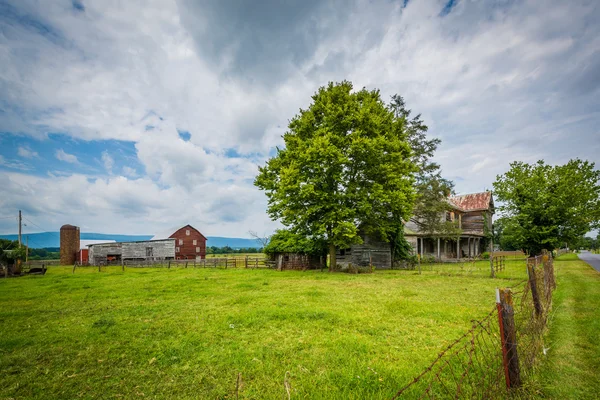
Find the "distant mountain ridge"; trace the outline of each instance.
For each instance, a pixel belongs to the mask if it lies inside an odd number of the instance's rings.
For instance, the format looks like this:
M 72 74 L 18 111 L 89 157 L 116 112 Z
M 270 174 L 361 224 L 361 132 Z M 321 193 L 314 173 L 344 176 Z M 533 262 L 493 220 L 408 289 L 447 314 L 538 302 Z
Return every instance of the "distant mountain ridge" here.
M 23 242 L 25 242 L 25 236 L 29 237 L 29 246 L 32 248 L 56 248 L 60 246 L 60 236 L 59 232 L 42 232 L 40 233 L 31 233 L 23 234 Z M 260 244 L 255 239 L 216 237 L 208 237 L 207 246 L 223 247 L 228 246 L 235 249 L 244 248 L 261 248 Z M 81 240 L 114 240 L 118 242 L 150 240 L 154 235 L 131 235 L 91 233 L 81 232 L 80 237 Z M 8 235 L 0 235 L 0 239 L 18 240 L 18 234 L 10 234 Z

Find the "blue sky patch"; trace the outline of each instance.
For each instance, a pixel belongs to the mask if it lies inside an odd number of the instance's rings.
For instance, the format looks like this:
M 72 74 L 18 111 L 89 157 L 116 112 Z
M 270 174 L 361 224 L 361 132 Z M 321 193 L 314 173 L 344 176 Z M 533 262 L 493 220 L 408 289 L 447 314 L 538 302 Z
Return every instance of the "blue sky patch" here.
M 446 4 L 440 13 L 440 16 L 444 16 L 448 15 L 458 2 L 458 0 L 448 0 Z
M 0 162 L 0 170 L 17 172 L 24 171 L 38 176 L 57 175 L 69 175 L 75 173 L 81 173 L 93 175 L 120 174 L 125 167 L 135 170 L 138 175 L 145 169 L 138 159 L 134 142 L 111 140 L 100 140 L 88 141 L 75 139 L 70 136 L 61 134 L 50 134 L 46 139 L 40 140 L 33 138 L 4 133 L 0 133 L 0 154 L 2 162 Z M 107 170 L 102 158 L 103 153 L 108 154 L 113 161 L 111 171 Z
M 179 137 L 184 141 L 188 142 L 191 138 L 191 134 L 187 131 L 178 130 Z

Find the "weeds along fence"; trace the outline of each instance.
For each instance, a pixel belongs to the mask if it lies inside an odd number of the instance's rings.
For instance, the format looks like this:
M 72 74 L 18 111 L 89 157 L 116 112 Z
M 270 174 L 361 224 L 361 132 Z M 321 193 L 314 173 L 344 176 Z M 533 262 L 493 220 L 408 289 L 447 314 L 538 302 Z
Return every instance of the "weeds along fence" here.
M 252 269 L 265 268 L 276 268 L 275 262 L 267 260 L 263 257 L 249 257 L 247 256 L 242 258 L 238 257 L 228 257 L 218 258 L 216 257 L 198 260 L 166 260 L 156 259 L 134 260 L 113 261 L 104 263 L 100 265 L 85 265 L 75 264 L 73 267 L 73 274 L 79 268 L 97 268 L 99 272 L 109 266 L 120 267 L 124 272 L 126 268 L 165 268 L 169 269 L 174 268 L 218 268 L 222 269 L 235 268 L 248 268 Z
M 470 329 L 446 347 L 425 370 L 397 392 L 393 398 L 429 399 L 440 398 L 505 398 L 508 392 L 517 391 L 530 378 L 539 356 L 544 350 L 543 336 L 547 328 L 548 317 L 552 303 L 552 293 L 556 286 L 555 281 L 553 260 L 547 254 L 527 259 L 528 278 L 511 288 L 499 288 L 496 292 L 496 304 L 481 320 L 473 320 Z

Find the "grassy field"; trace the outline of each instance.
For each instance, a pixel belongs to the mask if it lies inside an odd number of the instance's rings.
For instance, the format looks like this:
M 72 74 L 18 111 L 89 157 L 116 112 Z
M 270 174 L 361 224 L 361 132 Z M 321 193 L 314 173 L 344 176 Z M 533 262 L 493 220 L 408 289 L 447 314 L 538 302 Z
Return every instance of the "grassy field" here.
M 378 271 L 374 274 L 354 275 L 335 273 L 232 269 L 127 269 L 122 273 L 119 266 L 100 272 L 93 268 L 79 268 L 74 275 L 70 267 L 52 267 L 46 275 L 0 280 L 0 398 L 195 398 L 235 398 L 238 372 L 242 378 L 239 398 L 283 398 L 286 373 L 293 398 L 326 398 L 387 399 L 428 365 L 442 348 L 469 328 L 471 320 L 481 318 L 494 307 L 494 287 L 509 286 L 525 278 L 524 262 L 507 262 L 507 269 L 495 280 L 489 279 L 489 262 L 422 266 L 422 275 L 415 271 Z
M 600 274 L 587 264 L 578 260 L 577 254 L 565 254 L 559 258 L 556 269 L 558 285 L 554 295 L 553 314 L 547 341 L 548 357 L 540 367 L 540 391 L 546 398 L 559 399 L 597 399 L 600 391 Z

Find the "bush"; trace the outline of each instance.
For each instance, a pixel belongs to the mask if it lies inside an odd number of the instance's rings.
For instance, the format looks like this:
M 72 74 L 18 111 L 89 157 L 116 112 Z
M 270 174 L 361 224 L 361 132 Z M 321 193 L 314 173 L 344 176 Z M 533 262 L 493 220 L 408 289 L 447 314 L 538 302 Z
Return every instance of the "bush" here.
M 488 252 L 484 252 L 481 254 L 481 258 L 485 260 L 489 260 L 490 256 L 490 253 Z

